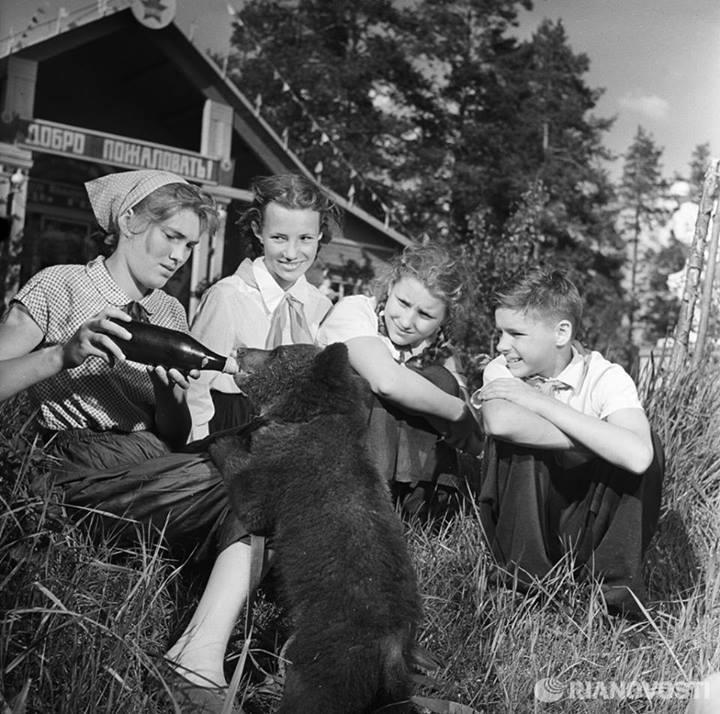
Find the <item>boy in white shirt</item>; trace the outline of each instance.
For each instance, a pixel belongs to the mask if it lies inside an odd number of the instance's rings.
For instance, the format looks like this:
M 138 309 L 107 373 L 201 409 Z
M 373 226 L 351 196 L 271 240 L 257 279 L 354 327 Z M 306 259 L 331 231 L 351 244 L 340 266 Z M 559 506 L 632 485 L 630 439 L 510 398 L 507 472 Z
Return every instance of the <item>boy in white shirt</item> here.
M 517 567 L 521 582 L 543 576 L 570 550 L 576 567 L 586 566 L 602 578 L 604 595 L 610 611 L 632 612 L 638 610 L 631 592 L 643 600 L 642 558 L 658 521 L 663 470 L 662 448 L 652 433 L 632 379 L 620 365 L 607 361 L 597 352 L 587 352 L 572 345 L 582 317 L 583 302 L 574 284 L 561 273 L 536 270 L 497 296 L 495 318 L 499 332 L 498 355 L 484 370 L 484 387 L 473 395 L 473 404 L 481 408 L 484 427 L 491 438 L 485 457 L 485 472 L 480 497 L 481 520 L 496 558 L 503 565 Z

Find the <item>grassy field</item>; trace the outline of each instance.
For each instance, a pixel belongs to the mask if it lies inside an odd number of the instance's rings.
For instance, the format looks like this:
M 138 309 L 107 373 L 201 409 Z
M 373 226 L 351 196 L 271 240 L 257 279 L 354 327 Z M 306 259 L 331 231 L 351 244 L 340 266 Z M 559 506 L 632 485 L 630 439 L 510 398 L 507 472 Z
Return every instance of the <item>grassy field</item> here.
M 665 445 L 668 463 L 661 523 L 648 557 L 647 578 L 651 599 L 647 621 L 639 624 L 606 615 L 597 583 L 574 583 L 569 565 L 563 563 L 527 596 L 497 584 L 496 568 L 488 557 L 473 510 L 440 527 L 408 526 L 408 537 L 424 597 L 425 614 L 420 643 L 444 660 L 444 666 L 429 674 L 440 682 L 440 689 L 420 688 L 424 696 L 453 700 L 481 712 L 683 712 L 682 685 L 720 668 L 720 578 L 718 571 L 720 467 L 720 383 L 716 366 L 670 377 L 647 388 L 646 404 L 653 424 Z M 156 713 L 174 711 L 157 668 L 161 653 L 189 616 L 205 574 L 201 570 L 171 560 L 157 542 L 127 550 L 90 540 L 84 528 L 70 524 L 57 503 L 32 496 L 28 483 L 48 470 L 47 458 L 31 430 L 22 402 L 0 405 L 0 696 L 1 714 L 28 712 Z M 248 714 L 270 712 L 280 693 L 273 680 L 287 623 L 271 599 L 271 586 L 257 606 L 250 655 L 239 693 Z M 541 701 L 533 695 L 537 680 L 552 679 L 544 691 L 564 695 L 555 702 Z M 228 668 L 231 672 L 243 643 L 239 630 L 231 643 Z

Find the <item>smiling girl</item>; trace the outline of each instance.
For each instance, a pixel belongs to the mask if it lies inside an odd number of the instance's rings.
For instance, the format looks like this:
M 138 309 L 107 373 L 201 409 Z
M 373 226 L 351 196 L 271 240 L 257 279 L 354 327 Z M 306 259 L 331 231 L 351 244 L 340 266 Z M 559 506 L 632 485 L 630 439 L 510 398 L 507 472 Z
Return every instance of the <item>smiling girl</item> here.
M 241 347 L 272 349 L 278 345 L 314 342 L 321 321 L 331 306 L 330 300 L 306 280 L 305 274 L 315 261 L 320 246 L 331 239 L 333 224 L 338 224 L 339 212 L 327 195 L 312 181 L 300 175 L 288 174 L 257 178 L 253 185 L 254 198 L 252 206 L 245 212 L 238 223 L 241 232 L 249 241 L 253 258 L 246 258 L 233 274 L 212 285 L 205 293 L 192 323 L 192 334 L 211 349 L 221 354 L 228 354 Z M 202 438 L 213 432 L 240 424 L 249 418 L 249 408 L 230 375 L 206 372 L 190 387 L 189 402 L 193 418 L 193 439 Z
M 369 433 L 370 447 L 379 471 L 392 483 L 393 491 L 407 512 L 425 515 L 437 499 L 439 489 L 454 485 L 458 467 L 456 454 L 439 436 L 475 454 L 481 447 L 480 430 L 466 404 L 465 381 L 458 368 L 448 336 L 463 310 L 465 286 L 459 264 L 440 246 L 409 246 L 391 265 L 389 272 L 377 282 L 375 297 L 349 296 L 339 302 L 325 321 L 318 336 L 319 345 L 342 342 L 347 345 L 351 366 L 369 382 L 376 399 L 370 418 Z

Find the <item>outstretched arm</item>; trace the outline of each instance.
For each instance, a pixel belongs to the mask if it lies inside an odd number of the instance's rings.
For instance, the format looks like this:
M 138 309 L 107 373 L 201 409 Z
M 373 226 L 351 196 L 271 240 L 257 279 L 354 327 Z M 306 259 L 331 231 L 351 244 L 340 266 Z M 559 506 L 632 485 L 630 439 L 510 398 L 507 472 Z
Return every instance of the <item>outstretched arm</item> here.
M 530 428 L 538 428 L 545 422 L 544 432 L 548 442 L 562 434 L 571 446 L 580 445 L 609 462 L 634 473 L 643 473 L 652 462 L 653 452 L 649 423 L 642 409 L 636 408 L 619 409 L 603 419 L 581 413 L 550 396 L 542 394 L 519 379 L 495 379 L 479 391 L 485 413 L 487 404 L 491 415 L 494 401 L 510 407 L 523 408 L 539 421 L 525 417 L 521 426 L 518 422 L 516 433 L 501 438 L 528 444 L 531 437 Z M 552 446 L 541 443 L 530 444 L 547 448 L 569 448 L 569 446 Z M 503 407 L 495 407 L 498 411 Z
M 388 400 L 410 411 L 437 416 L 450 421 L 459 421 L 464 415 L 466 406 L 464 401 L 447 393 L 413 371 L 396 363 L 382 340 L 376 337 L 364 336 L 350 339 L 346 342 L 351 366 L 368 381 L 373 392 L 378 396 Z
M 109 335 L 118 333 L 119 328 L 106 318 L 113 317 L 128 319 L 124 312 L 114 308 L 109 308 L 84 323 L 67 343 L 54 345 L 35 350 L 44 338 L 44 332 L 22 305 L 14 303 L 0 322 L 0 402 L 65 369 L 79 366 L 89 355 L 97 356 L 109 363 L 114 359 L 122 359 L 122 353 Z

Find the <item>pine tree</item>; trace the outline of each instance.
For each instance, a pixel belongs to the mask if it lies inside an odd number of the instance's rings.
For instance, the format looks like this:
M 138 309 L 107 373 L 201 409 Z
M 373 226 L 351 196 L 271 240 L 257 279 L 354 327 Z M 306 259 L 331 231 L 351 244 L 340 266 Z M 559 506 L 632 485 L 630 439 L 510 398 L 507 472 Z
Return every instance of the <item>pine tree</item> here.
M 415 126 L 414 117 L 429 108 L 429 83 L 405 53 L 402 38 L 402 12 L 389 0 L 301 0 L 293 2 L 250 1 L 242 8 L 231 39 L 236 51 L 229 62 L 230 75 L 250 98 L 261 97 L 261 112 L 271 125 L 288 139 L 289 147 L 332 188 L 351 197 L 378 218 L 385 219 L 385 208 L 398 204 L 396 184 L 403 179 L 402 167 Z
M 322 166 L 322 180 L 340 192 L 354 193 L 355 201 L 382 219 L 389 208 L 393 226 L 413 238 L 444 242 L 467 258 L 474 290 L 472 299 L 481 317 L 461 330 L 466 348 L 476 353 L 491 349 L 492 325 L 489 307 L 492 291 L 520 268 L 534 264 L 565 267 L 586 289 L 589 341 L 605 349 L 611 343 L 620 301 L 619 274 L 622 246 L 614 227 L 613 188 L 600 162 L 607 156 L 601 140 L 612 122 L 591 116 L 601 92 L 586 85 L 588 57 L 572 52 L 562 23 L 543 22 L 530 40 L 520 42 L 511 32 L 520 7 L 530 7 L 529 0 L 421 0 L 411 4 L 386 0 L 298 0 L 294 2 L 249 1 L 242 9 L 232 37 L 236 51 L 230 63 L 230 75 L 249 97 L 262 97 L 262 114 L 276 130 L 289 137 L 289 146 L 310 168 Z M 355 178 L 344 157 L 360 175 Z
M 695 146 L 689 165 L 690 171 L 689 180 L 691 191 L 690 198 L 695 202 L 699 203 L 704 181 L 705 173 L 709 165 L 711 156 L 710 146 L 709 141 Z
M 627 244 L 627 263 L 626 276 L 629 296 L 627 313 L 628 323 L 628 342 L 633 345 L 637 344 L 646 328 L 647 299 L 650 295 L 650 265 L 661 248 L 657 236 L 662 224 L 668 217 L 668 208 L 662 200 L 667 184 L 662 175 L 661 160 L 663 149 L 657 146 L 652 136 L 639 126 L 633 141 L 626 152 L 619 192 L 622 209 L 620 215 L 621 230 Z

